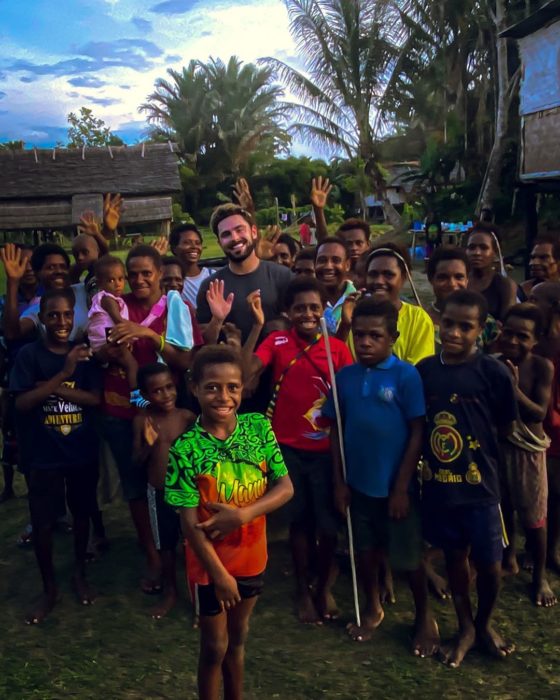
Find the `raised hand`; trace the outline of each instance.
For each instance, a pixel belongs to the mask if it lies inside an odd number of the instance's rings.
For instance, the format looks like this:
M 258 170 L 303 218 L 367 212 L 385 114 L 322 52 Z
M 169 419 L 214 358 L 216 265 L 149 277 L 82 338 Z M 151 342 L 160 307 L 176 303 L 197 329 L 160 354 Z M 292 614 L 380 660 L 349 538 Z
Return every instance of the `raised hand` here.
M 150 245 L 162 256 L 168 252 L 169 248 L 169 243 L 168 239 L 164 236 L 160 236 L 151 242 Z
M 265 322 L 264 312 L 262 307 L 261 294 L 260 289 L 252 292 L 247 296 L 247 300 L 255 322 L 258 326 L 259 325 L 263 326 Z
M 234 299 L 234 294 L 230 293 L 226 299 L 224 295 L 224 280 L 214 280 L 210 282 L 206 297 L 210 311 L 213 317 L 220 321 L 224 321 L 230 313 Z
M 116 230 L 120 220 L 121 211 L 123 202 L 120 194 L 111 195 L 110 193 L 107 193 L 104 198 L 103 214 L 104 216 L 104 227 L 112 233 Z
M 276 225 L 267 226 L 266 233 L 257 239 L 256 250 L 257 255 L 260 259 L 269 260 L 273 258 L 274 252 L 274 247 L 278 240 L 281 234 L 280 228 Z
M 73 347 L 66 357 L 63 369 L 65 374 L 69 377 L 73 375 L 79 362 L 89 361 L 92 356 L 92 350 L 87 344 L 81 344 Z
M 320 176 L 312 179 L 312 186 L 310 196 L 311 202 L 313 206 L 319 209 L 323 209 L 326 205 L 328 196 L 332 189 L 329 179 Z
M 151 418 L 147 416 L 144 421 L 142 432 L 143 437 L 147 445 L 151 447 L 155 444 L 159 437 L 159 434 Z
M 253 213 L 255 209 L 253 200 L 247 180 L 244 178 L 239 178 L 233 187 L 233 194 L 240 206 L 248 212 Z
M 361 292 L 354 292 L 347 296 L 343 303 L 341 314 L 341 323 L 347 326 L 351 326 L 352 321 L 352 317 L 357 301 L 361 298 L 362 294 Z
M 241 330 L 233 323 L 230 322 L 223 325 L 222 332 L 225 338 L 226 344 L 238 349 L 241 349 L 242 345 L 242 337 Z
M 96 217 L 94 212 L 90 210 L 87 210 L 81 213 L 80 219 L 79 232 L 85 234 L 95 237 L 101 234 L 101 223 Z
M 7 243 L 0 251 L 0 256 L 6 272 L 6 276 L 10 279 L 19 281 L 24 276 L 27 264 L 27 258 L 19 247 L 12 243 Z

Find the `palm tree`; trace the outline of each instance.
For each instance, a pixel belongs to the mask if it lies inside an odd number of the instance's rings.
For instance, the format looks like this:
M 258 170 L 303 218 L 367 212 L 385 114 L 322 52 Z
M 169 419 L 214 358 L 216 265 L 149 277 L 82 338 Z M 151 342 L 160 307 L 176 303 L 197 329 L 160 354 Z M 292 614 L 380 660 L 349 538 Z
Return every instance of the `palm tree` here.
M 167 71 L 171 81 L 160 78 L 156 80 L 155 91 L 148 96 L 147 101 L 139 107 L 139 111 L 146 113 L 148 123 L 152 125 L 151 137 L 158 140 L 173 140 L 177 142 L 182 156 L 194 166 L 203 147 L 210 138 L 211 117 L 207 97 L 208 89 L 207 78 L 203 64 L 196 60 L 191 60 L 187 66 L 178 71 L 171 69 Z
M 293 119 L 289 132 L 308 142 L 361 163 L 377 196 L 383 203 L 386 218 L 394 225 L 400 226 L 400 217 L 387 198 L 385 181 L 377 157 L 377 145 L 384 128 L 378 109 L 398 57 L 403 27 L 399 10 L 395 3 L 387 0 L 286 0 L 290 21 L 290 31 L 296 42 L 305 71 L 299 71 L 279 59 L 268 57 L 260 60 L 268 67 L 272 68 L 294 97 L 294 101 L 285 103 Z
M 169 138 L 177 141 L 182 155 L 205 179 L 206 184 L 222 182 L 226 177 L 236 177 L 244 173 L 251 156 L 257 151 L 268 150 L 272 154 L 286 148 L 290 139 L 284 127 L 284 109 L 280 101 L 283 95 L 282 89 L 272 83 L 272 71 L 268 68 L 244 63 L 236 57 L 231 57 L 226 65 L 219 59 L 211 59 L 206 64 L 193 60 L 180 72 L 169 69 L 168 73 L 172 80 L 157 79 L 155 90 L 140 108 L 153 126 L 152 135 L 157 138 Z

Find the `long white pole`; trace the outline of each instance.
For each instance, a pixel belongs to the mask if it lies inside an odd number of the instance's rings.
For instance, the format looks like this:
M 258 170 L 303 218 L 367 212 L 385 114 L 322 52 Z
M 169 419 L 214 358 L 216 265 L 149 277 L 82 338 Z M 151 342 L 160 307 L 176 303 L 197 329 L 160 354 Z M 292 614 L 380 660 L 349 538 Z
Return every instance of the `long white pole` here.
M 340 454 L 344 481 L 346 482 L 347 475 L 344 445 L 344 436 L 336 383 L 334 366 L 333 362 L 329 335 L 325 319 L 322 317 L 320 321 L 321 329 L 326 348 L 327 360 L 333 396 L 339 440 Z M 356 621 L 359 628 L 361 625 L 361 621 L 355 560 L 353 534 L 350 509 L 347 509 L 346 514 L 351 572 L 354 604 Z

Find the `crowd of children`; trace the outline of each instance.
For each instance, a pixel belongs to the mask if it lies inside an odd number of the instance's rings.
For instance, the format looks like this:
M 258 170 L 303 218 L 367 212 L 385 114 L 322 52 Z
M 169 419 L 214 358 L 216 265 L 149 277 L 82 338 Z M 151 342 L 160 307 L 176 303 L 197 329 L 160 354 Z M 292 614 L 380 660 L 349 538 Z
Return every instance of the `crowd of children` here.
M 532 602 L 547 609 L 557 603 L 546 570 L 560 571 L 560 412 L 558 393 L 560 358 L 560 287 L 557 244 L 549 239 L 537 240 L 531 269 L 535 276 L 520 289 L 494 269 L 500 254 L 496 231 L 478 227 L 470 233 L 466 248 L 436 248 L 426 270 L 435 295 L 428 311 L 401 299 L 412 269 L 406 251 L 394 243 L 372 244 L 367 222 L 348 219 L 333 238 L 327 235 L 322 212 L 331 185 L 319 179 L 312 184 L 318 246 L 302 249 L 286 234 L 264 245 L 254 224 L 248 187 L 240 189 L 244 202 L 217 207 L 210 223 L 227 262 L 215 272 L 200 266 L 203 238 L 194 224 L 177 226 L 169 240 L 173 256 L 162 257 L 164 245 L 133 247 L 125 262 L 109 254 L 99 225 L 86 213 L 83 233 L 73 240 L 74 266 L 63 248 L 47 243 L 32 250 L 7 243 L 0 254 L 8 279 L 3 311 L 6 388 L 3 409 L 4 500 L 11 498 L 14 465 L 26 476 L 31 526 L 26 531 L 35 551 L 44 591 L 25 618 L 30 625 L 40 623 L 56 605 L 59 590 L 53 565 L 53 526 L 70 510 L 75 544 L 74 588 L 81 605 L 93 604 L 96 595 L 85 574 L 88 553 L 107 544 L 97 495 L 114 462 L 146 562 L 141 588 L 162 596 L 151 615 L 163 618 L 177 602 L 177 544 L 185 542 L 187 579 L 201 636 L 198 679 L 200 698 L 234 697 L 242 694 L 244 648 L 250 616 L 262 587 L 267 558 L 265 515 L 286 504 L 298 620 L 318 625 L 340 616 L 334 596 L 337 576 L 336 556 L 348 511 L 364 606 L 359 624 L 348 624 L 348 635 L 357 642 L 369 641 L 385 616 L 385 603 L 393 597 L 391 570 L 406 574 L 416 611 L 411 650 L 419 657 L 438 655 L 450 667 L 458 667 L 474 644 L 499 658 L 515 650 L 492 623 L 503 574 L 517 574 L 516 521 L 526 537 L 526 564 L 532 567 Z M 443 598 L 450 589 L 459 629 L 453 641 L 441 644 L 436 619 L 429 603 L 429 586 Z M 121 200 L 109 198 L 106 214 L 113 224 Z M 474 613 L 470 590 L 475 580 L 478 602 Z M 445 566 L 447 582 L 435 570 Z

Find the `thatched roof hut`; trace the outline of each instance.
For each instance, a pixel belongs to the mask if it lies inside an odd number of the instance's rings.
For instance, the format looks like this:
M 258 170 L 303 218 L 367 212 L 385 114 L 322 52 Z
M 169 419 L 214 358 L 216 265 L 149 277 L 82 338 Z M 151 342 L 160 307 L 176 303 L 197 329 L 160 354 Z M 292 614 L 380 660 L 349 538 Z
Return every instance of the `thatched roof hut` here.
M 76 225 L 84 209 L 92 209 L 100 217 L 102 213 L 102 197 L 104 193 L 119 193 L 124 197 L 121 224 L 166 223 L 172 219 L 172 195 L 181 190 L 176 151 L 174 144 L 143 144 L 132 147 L 112 147 L 73 149 L 37 149 L 18 151 L 0 150 L 0 230 L 9 231 L 45 229 L 62 229 Z

